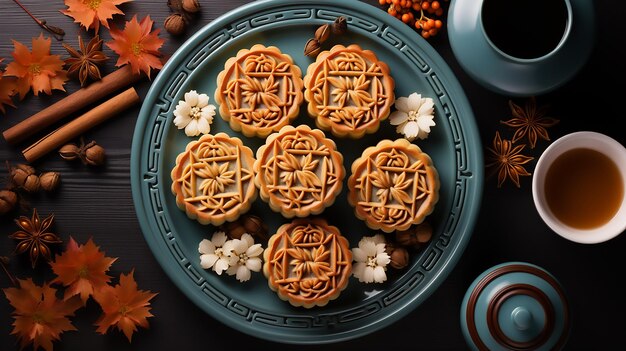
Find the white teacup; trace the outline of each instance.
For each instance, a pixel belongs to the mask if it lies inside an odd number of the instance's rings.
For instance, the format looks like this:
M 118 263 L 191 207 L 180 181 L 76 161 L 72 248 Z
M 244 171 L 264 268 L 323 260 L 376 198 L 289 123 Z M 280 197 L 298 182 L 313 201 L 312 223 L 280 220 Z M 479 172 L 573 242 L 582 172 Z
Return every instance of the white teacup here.
M 589 244 L 604 242 L 617 236 L 626 230 L 626 148 L 611 137 L 600 133 L 587 131 L 568 134 L 554 141 L 541 155 L 535 168 L 532 184 L 532 192 L 535 206 L 543 221 L 555 232 L 562 237 L 575 242 Z M 563 215 L 563 208 L 577 209 L 569 205 L 576 205 L 575 201 L 565 201 L 562 209 L 554 204 L 577 193 L 568 194 L 559 198 L 554 197 L 554 191 L 546 186 L 546 182 L 551 182 L 556 187 L 563 187 L 563 191 L 580 191 L 588 189 L 573 187 L 568 184 L 574 179 L 582 178 L 585 167 L 581 157 L 581 167 L 572 172 L 571 177 L 567 176 L 563 177 L 563 182 L 546 181 L 550 172 L 550 177 L 554 177 L 558 165 L 563 165 L 564 158 L 558 158 L 567 152 L 572 161 L 575 153 L 581 151 L 576 149 L 594 150 L 604 155 L 613 162 L 620 174 L 614 178 L 615 191 L 609 193 L 615 200 L 603 202 L 603 199 L 596 198 L 591 202 L 584 202 L 584 206 L 591 205 L 602 207 L 614 203 L 611 210 L 606 212 L 606 218 L 595 225 L 588 226 L 580 225 L 586 214 L 594 211 L 583 212 L 578 216 L 573 212 L 574 217 Z M 598 194 L 608 191 L 608 189 L 599 189 Z M 556 160 L 558 164 L 551 170 Z M 583 206 L 582 198 L 578 205 Z M 600 187 L 605 186 L 604 182 L 600 183 Z M 595 160 L 604 159 L 598 156 Z M 594 155 L 593 151 L 586 155 Z

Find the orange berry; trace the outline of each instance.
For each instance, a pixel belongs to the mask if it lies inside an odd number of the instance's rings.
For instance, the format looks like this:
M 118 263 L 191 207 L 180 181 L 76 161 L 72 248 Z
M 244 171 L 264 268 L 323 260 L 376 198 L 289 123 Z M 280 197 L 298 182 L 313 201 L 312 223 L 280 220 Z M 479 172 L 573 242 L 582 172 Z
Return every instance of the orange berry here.
M 433 28 L 428 31 L 428 32 L 430 36 L 435 36 L 438 32 L 439 31 L 435 28 Z
M 440 8 L 440 3 L 436 0 L 431 3 L 431 8 L 435 10 L 436 10 Z
M 420 21 L 416 21 L 414 25 L 416 29 L 421 29 L 422 27 L 422 22 Z
M 443 24 L 444 23 L 440 20 L 435 20 L 435 28 L 439 29 L 442 28 Z
M 395 17 L 397 13 L 395 9 L 396 8 L 390 7 L 387 12 L 391 15 Z
M 443 8 L 440 7 L 440 8 L 435 11 L 435 14 L 438 16 L 442 16 L 443 14 Z
M 416 2 L 415 1 L 412 5 L 412 9 L 415 11 L 417 11 L 421 10 L 421 6 L 420 3 Z
M 409 14 L 408 13 L 404 13 L 403 15 L 402 13 L 401 19 L 404 23 L 408 23 L 410 20 Z
M 385 5 L 387 2 L 387 0 L 379 0 L 379 5 Z
M 428 31 L 422 31 L 421 35 L 422 35 L 423 38 L 427 39 L 431 36 L 430 35 Z
M 430 2 L 426 1 L 423 1 L 421 7 L 424 10 L 428 10 L 426 9 L 430 8 Z

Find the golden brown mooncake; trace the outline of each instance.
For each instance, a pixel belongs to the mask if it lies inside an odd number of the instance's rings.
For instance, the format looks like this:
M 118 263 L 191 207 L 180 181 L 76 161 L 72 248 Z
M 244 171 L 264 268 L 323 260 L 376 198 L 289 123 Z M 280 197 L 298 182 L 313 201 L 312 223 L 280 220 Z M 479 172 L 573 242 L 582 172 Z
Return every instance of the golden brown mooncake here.
M 346 47 L 342 45 L 335 45 L 330 50 L 321 52 L 313 63 L 309 65 L 304 81 L 305 91 L 304 97 L 308 102 L 308 112 L 311 117 L 315 118 L 316 124 L 320 129 L 331 131 L 333 135 L 340 137 L 360 138 L 367 133 L 373 133 L 379 129 L 380 122 L 386 119 L 395 100 L 394 90 L 395 84 L 387 64 L 379 60 L 372 51 L 363 49 L 357 45 L 353 44 Z
M 259 136 L 264 137 L 288 124 L 298 115 L 303 98 L 302 90 L 303 86 L 302 74 L 300 68 L 295 64 L 290 56 L 282 53 L 278 48 L 273 46 L 267 47 L 257 44 L 248 49 L 241 49 L 235 57 L 230 58 L 225 62 L 224 69 L 218 74 L 215 98 L 219 105 L 219 111 L 222 118 L 229 122 L 231 128 L 236 131 L 240 131 L 247 137 Z
M 353 162 L 348 183 L 349 190 L 348 201 L 355 209 L 355 213 L 358 218 L 365 221 L 368 227 L 375 230 L 381 230 L 388 233 L 397 230 L 407 230 L 411 225 L 421 223 L 433 210 L 439 198 L 440 179 L 431 158 L 416 145 L 405 139 L 392 140 L 382 140 L 377 145 L 365 149 L 361 156 Z
M 352 270 L 352 256 L 348 240 L 342 236 L 337 228 L 328 224 L 323 218 L 302 218 L 283 225 L 270 238 L 267 247 L 264 252 L 264 262 L 263 271 L 268 280 L 269 287 L 276 292 L 281 299 L 287 301 L 294 306 L 309 308 L 326 305 L 330 301 L 336 299 L 347 286 Z
M 256 199 L 257 193 L 254 181 L 253 165 L 255 160 L 251 149 L 245 146 L 239 138 L 231 137 L 224 133 L 219 133 L 215 135 L 205 134 L 197 140 L 188 143 L 184 152 L 180 153 L 176 160 L 176 164 L 171 173 L 172 184 L 171 190 L 176 197 L 177 206 L 186 213 L 188 217 L 194 219 L 203 224 L 221 225 L 226 221 L 234 221 L 242 214 L 248 211 L 252 202 Z
M 254 165 L 255 183 L 259 189 L 261 198 L 268 203 L 273 210 L 288 218 L 297 217 L 305 217 L 312 214 L 319 214 L 327 207 L 333 204 L 337 195 L 341 192 L 345 175 L 345 169 L 343 165 L 343 156 L 338 152 L 334 141 L 326 137 L 322 131 L 305 125 L 299 125 L 298 127 L 288 126 L 283 127 L 279 132 L 272 134 L 266 139 L 266 143 L 257 150 L 257 159 Z

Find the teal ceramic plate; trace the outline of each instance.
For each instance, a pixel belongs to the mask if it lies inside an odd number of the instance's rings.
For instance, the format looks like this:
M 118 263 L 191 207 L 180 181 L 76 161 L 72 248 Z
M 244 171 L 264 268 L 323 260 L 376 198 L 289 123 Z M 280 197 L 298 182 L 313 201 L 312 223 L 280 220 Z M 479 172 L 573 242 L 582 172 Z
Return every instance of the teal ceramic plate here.
M 454 267 L 470 239 L 480 205 L 483 175 L 482 149 L 473 114 L 463 90 L 447 65 L 432 47 L 407 26 L 378 8 L 355 1 L 314 0 L 302 1 L 255 1 L 218 18 L 190 38 L 169 60 L 154 81 L 145 99 L 137 121 L 132 148 L 132 191 L 138 218 L 147 243 L 171 280 L 200 308 L 218 320 L 242 332 L 273 341 L 297 344 L 329 343 L 355 338 L 387 326 L 409 313 L 433 293 Z M 269 288 L 262 273 L 254 273 L 250 281 L 241 284 L 234 277 L 203 270 L 199 264 L 198 243 L 212 234 L 215 228 L 199 224 L 177 208 L 171 188 L 170 173 L 176 157 L 192 139 L 174 126 L 172 112 L 186 91 L 194 89 L 213 97 L 217 75 L 228 58 L 257 43 L 276 46 L 291 56 L 304 73 L 312 59 L 303 55 L 304 45 L 320 24 L 332 22 L 339 16 L 347 17 L 349 33 L 328 44 L 357 44 L 376 53 L 378 57 L 389 65 L 396 83 L 395 96 L 406 96 L 416 91 L 435 100 L 436 125 L 427 140 L 415 142 L 431 156 L 439 172 L 441 182 L 440 199 L 434 211 L 427 219 L 434 226 L 434 235 L 429 245 L 413 255 L 409 266 L 401 271 L 388 270 L 388 281 L 382 284 L 363 284 L 353 277 L 340 297 L 324 307 L 308 309 L 292 307 Z M 321 214 L 345 234 L 353 248 L 362 236 L 374 234 L 354 214 L 346 199 L 347 187 L 344 183 L 344 189 L 334 205 Z M 358 140 L 334 139 L 343 155 L 347 171 L 364 149 L 383 139 L 400 137 L 386 119 L 378 132 Z M 250 211 L 265 219 L 271 232 L 287 221 L 258 198 Z M 247 138 L 233 130 L 217 115 L 212 125 L 212 133 L 222 131 L 240 138 L 255 151 L 264 140 L 258 138 Z M 303 105 L 300 115 L 292 124 L 314 124 Z

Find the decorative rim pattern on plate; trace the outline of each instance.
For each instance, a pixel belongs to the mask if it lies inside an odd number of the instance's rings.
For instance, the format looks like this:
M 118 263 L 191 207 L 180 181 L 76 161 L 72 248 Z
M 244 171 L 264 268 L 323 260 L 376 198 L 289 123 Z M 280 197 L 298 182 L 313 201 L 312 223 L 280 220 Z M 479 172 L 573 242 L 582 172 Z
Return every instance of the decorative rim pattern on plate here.
M 470 238 L 480 206 L 483 175 L 482 147 L 469 102 L 452 72 L 432 47 L 407 26 L 373 6 L 355 1 L 338 2 L 333 0 L 301 1 L 296 4 L 289 0 L 268 0 L 253 2 L 224 15 L 210 23 L 184 43 L 168 61 L 153 83 L 145 99 L 136 124 L 131 157 L 131 184 L 136 211 L 143 234 L 154 255 L 172 281 L 195 303 L 206 312 L 233 328 L 251 335 L 276 342 L 303 344 L 329 343 L 356 338 L 387 326 L 403 317 L 427 298 L 449 274 L 462 254 Z M 172 196 L 166 184 L 159 184 L 160 174 L 170 172 L 163 168 L 164 137 L 171 121 L 168 112 L 192 72 L 210 57 L 211 52 L 227 44 L 230 40 L 249 32 L 274 28 L 281 25 L 307 25 L 331 22 L 338 16 L 346 16 L 351 31 L 375 39 L 391 50 L 396 50 L 422 74 L 434 91 L 454 143 L 456 168 L 453 202 L 440 236 L 435 237 L 418 263 L 393 287 L 363 301 L 359 305 L 333 312 L 318 309 L 291 315 L 281 315 L 263 310 L 261 306 L 248 305 L 211 286 L 183 254 L 164 210 L 165 197 Z

